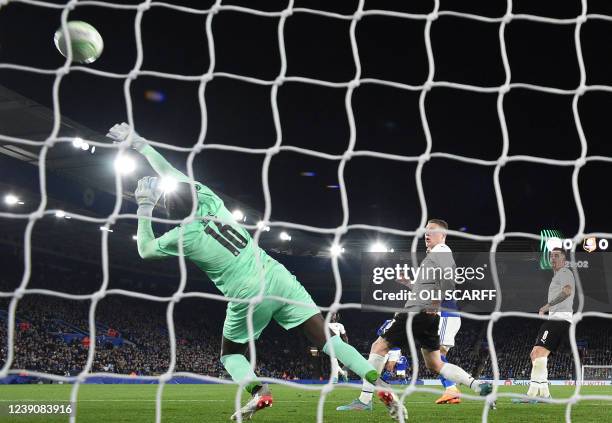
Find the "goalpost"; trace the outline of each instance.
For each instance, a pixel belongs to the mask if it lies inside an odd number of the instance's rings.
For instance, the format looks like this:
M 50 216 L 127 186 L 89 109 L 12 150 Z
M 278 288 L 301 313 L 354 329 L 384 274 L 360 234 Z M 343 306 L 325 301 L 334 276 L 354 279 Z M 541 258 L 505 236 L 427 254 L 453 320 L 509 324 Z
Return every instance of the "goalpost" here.
M 176 372 L 176 341 L 173 313 L 175 304 L 183 298 L 194 297 L 223 301 L 229 300 L 213 294 L 184 292 L 187 276 L 184 256 L 180 256 L 180 286 L 170 299 L 145 295 L 132 291 L 108 289 L 109 259 L 109 231 L 102 232 L 102 264 L 105 276 L 100 289 L 92 295 L 77 296 L 44 289 L 32 289 L 28 287 L 32 264 L 32 230 L 37 220 L 59 211 L 47 209 L 46 174 L 46 154 L 55 143 L 73 143 L 73 138 L 59 137 L 60 109 L 59 86 L 69 72 L 83 72 L 98 76 L 124 80 L 127 121 L 134 126 L 130 88 L 134 77 L 143 75 L 198 82 L 202 129 L 197 143 L 190 148 L 186 165 L 190 178 L 194 178 L 193 163 L 195 155 L 204 149 L 252 153 L 263 156 L 262 181 L 265 203 L 262 226 L 239 224 L 256 231 L 255 242 L 265 227 L 290 228 L 334 236 L 334 245 L 340 245 L 343 236 L 351 229 L 413 237 L 412 252 L 417 250 L 417 237 L 423 236 L 428 214 L 422 179 L 423 169 L 431 158 L 442 158 L 494 169 L 493 181 L 500 224 L 494 236 L 449 230 L 450 235 L 468 239 L 491 242 L 490 252 L 494 253 L 502 241 L 509 236 L 540 240 L 540 234 L 506 231 L 506 214 L 500 180 L 500 171 L 509 161 L 573 167 L 572 187 L 579 219 L 578 231 L 573 236 L 573 253 L 582 239 L 589 236 L 612 238 L 610 233 L 585 233 L 585 214 L 580 197 L 578 179 L 581 169 L 589 162 L 612 162 L 612 157 L 587 155 L 588 143 L 582 127 L 578 101 L 586 91 L 612 91 L 612 87 L 588 85 L 580 38 L 582 25 L 589 20 L 612 21 L 612 16 L 587 14 L 587 0 L 581 0 L 581 14 L 570 19 L 559 19 L 526 14 L 515 14 L 510 0 L 503 16 L 491 17 L 441 10 L 439 0 L 433 0 L 431 12 L 424 14 L 411 14 L 387 10 L 365 9 L 365 0 L 359 0 L 354 14 L 342 14 L 295 6 L 293 0 L 288 0 L 286 8 L 272 12 L 225 4 L 218 0 L 210 9 L 200 10 L 169 3 L 146 0 L 139 4 L 73 0 L 63 4 L 34 0 L 19 0 L 32 6 L 62 10 L 61 25 L 65 29 L 72 9 L 84 5 L 135 12 L 135 21 L 137 60 L 134 68 L 126 74 L 116 74 L 72 64 L 68 60 L 59 69 L 41 69 L 10 63 L 0 63 L 0 68 L 55 76 L 53 93 L 54 127 L 48 138 L 42 142 L 0 135 L 1 141 L 42 148 L 38 159 L 41 201 L 36 211 L 26 214 L 0 211 L 0 218 L 28 220 L 24 236 L 25 272 L 18 288 L 10 292 L 0 292 L 0 297 L 9 298 L 7 352 L 6 362 L 0 370 L 0 378 L 24 372 L 43 378 L 72 383 L 71 400 L 76 405 L 80 385 L 90 376 L 134 378 L 130 376 L 91 372 L 96 346 L 91 344 L 86 365 L 78 376 L 67 377 L 11 367 L 15 354 L 15 314 L 19 300 L 30 293 L 74 300 L 90 300 L 89 337 L 94 340 L 96 333 L 95 314 L 98 303 L 109 294 L 167 302 L 167 319 L 171 359 L 167 371 L 160 376 L 136 376 L 159 382 L 155 405 L 157 423 L 162 421 L 162 397 L 165 384 L 174 376 L 187 376 L 207 381 L 227 383 L 217 377 Z M 271 158 L 285 150 L 336 162 L 343 213 L 342 224 L 330 229 L 285 222 L 270 221 L 272 201 L 268 179 Z M 344 172 L 347 161 L 357 156 L 416 163 L 415 177 L 421 211 L 420 224 L 411 230 L 400 230 L 381 226 L 349 224 L 349 206 Z M 434 152 L 425 103 L 429 91 L 438 87 L 497 95 L 497 112 L 502 134 L 502 154 L 496 160 L 486 160 L 443 152 Z M 518 88 L 555 95 L 571 96 L 573 116 L 580 141 L 580 155 L 571 161 L 524 155 L 509 155 L 510 139 L 504 108 L 504 99 L 507 93 Z M 427 147 L 417 156 L 403 156 L 356 149 L 356 119 L 352 104 L 354 91 L 366 83 L 419 93 L 419 112 Z M 205 143 L 208 117 L 204 93 L 209 82 L 215 78 L 229 78 L 270 88 L 270 109 L 277 139 L 272 147 L 261 150 Z M 562 90 L 554 87 L 512 82 L 505 38 L 507 25 L 518 20 L 553 25 L 572 25 L 575 30 L 575 50 L 580 76 L 579 85 L 572 89 Z M 286 81 L 345 90 L 345 109 L 349 130 L 346 149 L 343 154 L 333 155 L 319 151 L 283 145 L 282 128 L 277 99 L 279 88 Z M 500 86 L 481 86 L 436 80 L 434 51 L 430 33 L 437 20 L 443 16 L 498 25 L 499 42 L 505 78 Z M 428 68 L 427 78 L 419 86 L 371 78 L 362 78 L 359 48 L 355 33 L 360 21 L 373 16 L 423 21 Z M 349 37 L 355 72 L 350 81 L 336 82 L 287 75 L 287 55 L 285 49 L 284 29 L 287 21 L 296 14 L 307 14 L 350 22 Z M 141 69 L 143 54 L 141 23 L 143 16 L 151 8 L 162 8 L 206 16 L 205 30 L 211 65 L 203 75 L 181 75 Z M 273 80 L 215 71 L 215 41 L 212 24 L 215 16 L 226 11 L 278 19 L 279 72 Z M 488 421 L 489 408 L 487 404 L 502 396 L 518 396 L 497 392 L 500 377 L 493 337 L 494 324 L 499 318 L 510 315 L 538 319 L 531 313 L 505 313 L 496 311 L 487 316 L 458 312 L 462 317 L 488 322 L 487 336 L 494 377 L 494 391 L 484 402 L 481 421 Z M 569 330 L 575 369 L 582 369 L 580 381 L 585 382 L 584 373 L 601 371 L 609 374 L 611 366 L 581 366 L 576 340 L 576 324 L 585 316 L 612 318 L 607 314 L 583 311 L 582 288 L 577 278 L 579 306 Z M 335 295 L 333 305 L 319 309 L 333 312 L 343 309 L 357 309 L 359 304 L 341 304 L 343 286 L 336 254 L 332 256 Z M 298 389 L 310 389 L 321 393 L 317 408 L 317 422 L 324 422 L 323 407 L 327 396 L 334 388 L 332 381 L 322 386 L 303 386 L 282 380 L 261 378 Z M 122 197 L 118 195 L 113 212 L 102 220 L 71 213 L 71 218 L 89 222 L 98 221 L 108 229 L 119 219 L 135 219 L 136 215 L 120 215 Z M 572 405 L 587 397 L 580 393 L 580 384 L 576 384 L 573 395 L 565 400 L 556 400 L 566 404 L 566 421 L 570 421 Z M 86 140 L 91 146 L 116 149 L 121 152 L 129 147 Z M 416 378 L 412 376 L 411 383 L 402 390 L 402 401 L 416 391 Z M 410 356 L 416 372 L 418 360 L 414 339 L 410 338 Z M 187 150 L 155 141 L 152 145 L 175 151 Z M 249 342 L 253 364 L 256 359 L 253 337 Z M 234 405 L 239 409 L 242 391 L 237 389 Z M 265 298 L 258 296 L 250 300 L 250 308 Z M 116 188 L 121 189 L 121 176 L 116 175 Z M 499 279 L 493 271 L 495 287 L 499 290 Z M 0 1 L 0 13 L 10 0 Z M 418 390 L 435 393 L 439 391 L 425 387 Z M 70 417 L 71 423 L 77 420 L 74 412 Z M 612 396 L 599 396 L 611 402 Z M 252 320 L 248 330 L 252 334 Z
M 606 385 L 604 384 L 612 385 L 612 364 L 607 365 L 582 365 L 581 370 L 581 376 L 579 381 L 580 385 L 584 386 L 591 385 L 597 386 L 598 385 Z

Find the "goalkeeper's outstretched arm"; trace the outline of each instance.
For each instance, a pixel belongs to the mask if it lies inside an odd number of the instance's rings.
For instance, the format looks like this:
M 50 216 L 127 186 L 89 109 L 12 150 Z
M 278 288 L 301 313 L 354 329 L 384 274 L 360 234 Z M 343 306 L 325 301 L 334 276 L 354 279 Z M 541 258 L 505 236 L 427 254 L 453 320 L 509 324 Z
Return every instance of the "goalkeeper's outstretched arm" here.
M 149 145 L 145 139 L 134 132 L 132 138 L 132 142 L 131 146 L 145 157 L 151 166 L 159 176 L 166 178 L 171 178 L 179 182 L 190 182 L 190 178 L 186 175 L 178 170 L 173 166 L 157 151 L 153 147 Z M 127 140 L 130 133 L 130 127 L 126 122 L 120 124 L 116 124 L 111 128 L 107 134 L 108 137 L 118 142 L 123 142 Z
M 160 197 L 162 192 L 159 186 L 157 178 L 153 177 L 143 177 L 138 183 L 135 193 L 135 197 L 138 204 L 138 208 L 137 212 L 138 218 L 137 243 L 139 255 L 144 259 L 158 259 L 167 256 L 163 253 L 157 248 L 157 242 L 152 227 L 151 217 L 153 209 Z
M 147 160 L 154 170 L 162 177 L 168 177 L 180 182 L 189 182 L 190 178 L 175 168 L 157 151 L 149 145 L 145 145 L 142 149 L 138 150 Z
M 138 251 L 141 258 L 146 259 L 156 259 L 164 257 L 166 256 L 159 252 L 155 245 L 156 239 L 152 228 L 152 224 L 150 219 L 139 217 L 138 221 L 137 242 Z

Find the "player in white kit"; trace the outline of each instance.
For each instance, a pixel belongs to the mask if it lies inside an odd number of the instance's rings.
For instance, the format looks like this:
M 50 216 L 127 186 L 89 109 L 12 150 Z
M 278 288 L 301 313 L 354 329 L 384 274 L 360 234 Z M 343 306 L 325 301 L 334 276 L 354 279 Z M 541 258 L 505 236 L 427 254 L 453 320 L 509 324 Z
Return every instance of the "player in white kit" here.
M 438 332 L 440 339 L 440 347 L 441 361 L 448 362 L 446 357 L 451 348 L 455 346 L 455 338 L 461 326 L 461 319 L 460 315 L 453 312 L 452 310 L 458 310 L 457 302 L 451 301 L 442 301 L 442 310 L 440 314 L 440 320 Z M 460 392 L 455 382 L 445 378 L 444 376 L 440 375 L 439 378 L 445 390 L 442 396 L 435 401 L 436 404 L 458 404 L 461 402 L 460 397 Z
M 329 328 L 333 335 L 338 336 L 345 342 L 348 343 L 348 337 L 345 328 L 343 324 L 339 322 L 340 318 L 339 313 L 333 313 L 330 319 Z M 338 360 L 335 357 L 331 359 L 331 370 L 333 379 L 333 383 L 338 383 L 338 376 L 341 375 L 343 382 L 348 382 L 348 372 L 340 367 Z
M 441 360 L 439 326 L 440 316 L 439 311 L 440 301 L 419 294 L 425 291 L 442 293 L 454 289 L 454 280 L 441 276 L 446 270 L 436 272 L 436 269 L 454 269 L 456 266 L 450 249 L 445 243 L 448 224 L 440 219 L 430 219 L 425 228 L 425 242 L 427 254 L 420 264 L 419 276 L 409 284 L 413 295 L 406 303 L 403 312 L 394 314 L 392 321 L 376 341 L 372 344 L 368 361 L 380 373 L 384 367 L 386 354 L 393 348 L 407 348 L 409 344 L 409 334 L 420 346 L 423 359 L 429 370 L 457 383 L 463 384 L 482 396 L 486 396 L 492 392 L 492 386 L 490 382 L 475 379 L 460 367 Z M 336 411 L 363 411 L 372 409 L 372 398 L 375 388 L 365 380 L 360 397 L 348 404 L 337 407 Z M 405 407 L 397 398 L 379 394 L 379 398 L 388 406 L 393 405 L 391 416 L 397 420 L 401 414 L 406 419 L 408 413 Z M 408 327 L 408 312 L 412 317 L 412 326 Z
M 548 320 L 542 324 L 535 343 L 530 354 L 532 368 L 529 388 L 527 394 L 531 398 L 526 401 L 518 400 L 513 402 L 537 403 L 539 398 L 551 398 L 548 383 L 548 373 L 547 364 L 548 356 L 558 348 L 568 337 L 573 314 L 573 303 L 575 292 L 575 281 L 573 273 L 566 265 L 566 252 L 561 248 L 554 248 L 550 253 L 550 260 L 554 274 L 549 287 L 547 303 L 540 308 L 539 314 L 544 315 L 548 312 Z

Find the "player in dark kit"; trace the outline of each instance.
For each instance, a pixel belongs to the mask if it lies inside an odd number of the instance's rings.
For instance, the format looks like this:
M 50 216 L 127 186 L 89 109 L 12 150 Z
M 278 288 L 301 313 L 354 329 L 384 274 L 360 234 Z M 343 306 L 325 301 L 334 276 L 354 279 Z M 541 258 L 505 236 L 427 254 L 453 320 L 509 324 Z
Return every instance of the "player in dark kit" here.
M 419 276 L 410 284 L 412 292 L 416 294 L 416 298 L 407 302 L 405 306 L 406 312 L 396 313 L 391 323 L 386 326 L 385 330 L 372 345 L 369 357 L 369 361 L 379 373 L 384 369 L 386 354 L 394 347 L 404 349 L 409 347 L 407 328 L 408 313 L 413 314 L 412 326 L 408 328 L 416 342 L 420 344 L 423 358 L 428 369 L 443 376 L 451 381 L 468 386 L 475 392 L 483 396 L 487 395 L 493 390 L 490 383 L 476 380 L 461 368 L 453 364 L 442 361 L 440 351 L 439 323 L 440 319 L 439 312 L 440 303 L 419 295 L 423 291 L 439 291 L 443 292 L 454 289 L 454 281 L 449 281 L 434 275 L 445 273 L 444 269 L 456 267 L 451 250 L 445 243 L 448 226 L 445 221 L 437 219 L 430 219 L 426 227 L 425 242 L 428 254 L 421 263 Z M 361 396 L 349 404 L 338 407 L 337 411 L 362 410 L 371 409 L 373 386 L 364 380 Z
M 535 344 L 530 354 L 532 365 L 530 384 L 527 394 L 531 398 L 525 401 L 519 400 L 514 402 L 522 402 L 537 403 L 539 398 L 550 398 L 548 379 L 547 361 L 550 353 L 556 351 L 563 341 L 568 338 L 569 330 L 573 315 L 573 303 L 575 291 L 575 280 L 572 271 L 566 267 L 566 252 L 561 248 L 554 248 L 550 253 L 550 260 L 554 274 L 549 287 L 547 303 L 539 309 L 540 316 L 548 313 L 548 320 L 541 325 Z

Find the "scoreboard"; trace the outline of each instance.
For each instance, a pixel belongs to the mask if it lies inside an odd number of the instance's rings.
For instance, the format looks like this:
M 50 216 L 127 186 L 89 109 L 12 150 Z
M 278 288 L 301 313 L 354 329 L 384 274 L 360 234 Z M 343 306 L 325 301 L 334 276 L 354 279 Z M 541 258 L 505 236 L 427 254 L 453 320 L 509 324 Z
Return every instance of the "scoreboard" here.
M 541 269 L 550 269 L 551 267 L 548 253 L 555 248 L 562 248 L 565 250 L 571 250 L 574 246 L 574 239 L 564 237 L 561 231 L 554 229 L 542 229 L 540 232 L 540 249 L 541 253 L 540 264 Z M 605 238 L 588 237 L 583 239 L 580 246 L 576 246 L 576 250 L 581 249 L 588 253 L 592 253 L 598 251 L 605 252 L 609 246 L 609 240 Z

